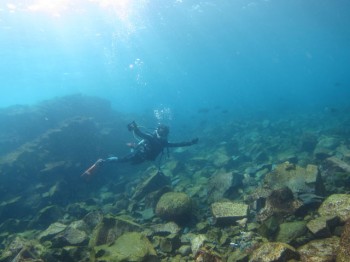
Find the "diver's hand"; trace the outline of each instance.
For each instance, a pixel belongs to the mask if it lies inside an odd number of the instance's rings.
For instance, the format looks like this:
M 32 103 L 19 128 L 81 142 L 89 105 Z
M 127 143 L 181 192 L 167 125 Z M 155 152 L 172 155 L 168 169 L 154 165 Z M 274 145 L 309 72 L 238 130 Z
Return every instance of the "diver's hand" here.
M 195 138 L 191 140 L 191 144 L 193 145 L 198 143 L 199 139 L 197 138 Z
M 136 125 L 135 121 L 133 121 L 127 125 L 127 127 L 129 131 L 134 131 L 137 127 L 137 123 Z

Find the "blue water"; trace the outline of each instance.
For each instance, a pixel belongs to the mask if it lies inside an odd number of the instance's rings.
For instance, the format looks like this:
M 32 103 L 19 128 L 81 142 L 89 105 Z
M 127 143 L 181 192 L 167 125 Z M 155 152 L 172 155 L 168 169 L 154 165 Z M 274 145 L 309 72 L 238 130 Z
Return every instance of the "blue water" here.
M 154 109 L 185 113 L 204 108 L 218 107 L 233 111 L 275 110 L 279 112 L 295 110 L 321 109 L 326 106 L 344 107 L 349 104 L 350 84 L 350 0 L 219 0 L 201 1 L 179 0 L 54 0 L 47 1 L 41 0 L 1 0 L 0 5 L 0 108 L 16 104 L 32 104 L 42 100 L 64 95 L 79 93 L 107 98 L 117 110 L 128 112 L 147 112 Z

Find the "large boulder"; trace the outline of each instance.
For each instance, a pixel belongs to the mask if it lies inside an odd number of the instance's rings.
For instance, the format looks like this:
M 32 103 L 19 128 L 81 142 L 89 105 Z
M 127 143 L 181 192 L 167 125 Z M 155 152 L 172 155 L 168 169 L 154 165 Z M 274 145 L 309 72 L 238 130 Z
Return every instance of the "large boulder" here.
M 293 193 L 313 193 L 317 195 L 324 195 L 324 187 L 321 175 L 319 171 L 317 166 L 313 165 L 309 165 L 305 168 L 296 165 L 288 162 L 284 162 L 276 167 L 271 173 L 267 174 L 264 180 L 264 184 L 269 187 L 273 189 L 279 189 L 277 188 L 287 187 L 291 189 Z
M 132 198 L 136 200 L 140 200 L 148 194 L 154 191 L 160 190 L 161 189 L 166 186 L 170 185 L 170 178 L 166 176 L 163 172 L 159 171 L 158 171 L 151 174 L 150 174 L 148 178 L 144 180 L 137 186 L 133 195 Z
M 302 202 L 299 200 L 294 198 L 293 192 L 287 187 L 283 187 L 272 191 L 270 195 L 266 198 L 266 202 L 264 207 L 259 212 L 257 217 L 259 221 L 264 221 L 272 216 L 279 217 L 283 217 L 287 215 L 292 215 L 302 206 Z
M 294 259 L 299 259 L 299 255 L 297 251 L 291 246 L 287 244 L 278 242 L 267 242 L 269 243 L 262 244 L 259 248 L 254 251 L 253 252 L 251 256 L 249 261 L 252 262 L 267 262 L 288 261 Z
M 56 223 L 51 224 L 47 229 L 43 231 L 39 234 L 38 239 L 41 241 L 45 241 L 51 239 L 56 235 L 64 231 L 67 227 L 67 226 L 61 223 L 57 222 L 54 222 Z
M 348 220 L 344 227 L 340 240 L 336 261 L 339 262 L 345 262 L 349 261 L 350 251 L 350 220 Z
M 207 199 L 208 203 L 212 203 L 220 200 L 223 198 L 233 190 L 233 188 L 241 184 L 242 182 L 242 178 L 240 175 L 225 171 L 224 169 L 219 169 L 221 170 L 216 171 L 214 175 L 209 179 L 208 186 L 208 194 Z
M 306 221 L 294 221 L 292 222 L 287 222 L 283 223 L 279 226 L 279 230 L 276 239 L 277 242 L 281 242 L 290 244 L 294 246 L 295 243 L 298 243 L 298 238 L 303 237 L 307 231 L 306 225 Z
M 85 246 L 89 243 L 89 238 L 86 232 L 72 227 L 67 227 L 67 229 L 57 234 L 52 240 L 52 247 L 57 248 L 61 248 L 67 246 Z
M 315 237 L 320 238 L 330 237 L 332 231 L 335 227 L 339 225 L 339 217 L 335 216 L 328 216 L 330 217 L 325 216 L 321 216 L 309 221 L 307 224 L 308 229 Z
M 298 252 L 300 253 L 301 259 L 302 261 L 317 262 L 322 262 L 335 261 L 339 244 L 339 238 L 337 237 L 333 237 L 329 238 L 319 239 L 311 241 L 304 245 L 298 248 Z
M 130 262 L 154 261 L 154 262 L 158 261 L 156 252 L 147 237 L 140 233 L 136 232 L 127 232 L 122 235 L 113 243 L 109 245 L 102 245 L 96 248 L 95 257 L 95 261 L 98 262 L 108 261 L 111 262 L 125 262 L 132 261 Z
M 158 202 L 156 206 L 156 214 L 160 217 L 165 220 L 173 221 L 182 223 L 187 222 L 191 216 L 192 206 L 192 200 L 187 194 L 179 192 L 169 192 L 162 195 Z
M 343 223 L 349 219 L 350 219 L 350 208 L 349 210 L 350 202 L 350 195 L 346 194 L 334 194 L 326 198 L 326 199 L 321 205 L 318 210 L 319 214 L 326 217 L 338 216 Z
M 129 219 L 123 217 L 113 216 L 105 216 L 102 220 L 95 228 L 92 234 L 89 244 L 91 248 L 102 245 L 108 245 L 112 243 L 120 236 L 126 232 L 132 232 L 141 231 L 141 226 Z

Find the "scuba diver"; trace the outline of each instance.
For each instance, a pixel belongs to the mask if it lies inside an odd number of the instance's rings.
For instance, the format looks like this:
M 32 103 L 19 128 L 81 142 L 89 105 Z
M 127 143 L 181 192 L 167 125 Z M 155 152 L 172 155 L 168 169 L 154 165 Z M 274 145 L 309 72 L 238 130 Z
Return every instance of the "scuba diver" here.
M 198 138 L 192 139 L 191 141 L 185 142 L 170 143 L 167 138 L 169 133 L 169 127 L 165 125 L 159 125 L 153 134 L 147 133 L 142 132 L 137 125 L 134 121 L 127 125 L 129 131 L 133 131 L 135 136 L 139 137 L 141 140 L 136 144 L 129 145 L 132 149 L 130 153 L 125 156 L 120 158 L 113 156 L 106 159 L 99 159 L 89 168 L 80 176 L 89 177 L 94 174 L 97 169 L 107 163 L 123 163 L 128 162 L 132 164 L 139 164 L 145 161 L 153 161 L 162 153 L 165 148 L 176 147 L 181 147 L 190 146 L 198 143 Z

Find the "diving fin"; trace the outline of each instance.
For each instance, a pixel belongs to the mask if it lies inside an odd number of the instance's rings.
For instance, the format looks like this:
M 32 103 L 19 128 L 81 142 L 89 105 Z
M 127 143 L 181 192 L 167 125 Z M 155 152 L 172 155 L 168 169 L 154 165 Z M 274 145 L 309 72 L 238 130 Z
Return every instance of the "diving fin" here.
M 81 176 L 82 177 L 90 177 L 97 171 L 98 167 L 100 167 L 103 161 L 104 163 L 104 160 L 102 159 L 98 159 L 95 163 L 86 170 Z

